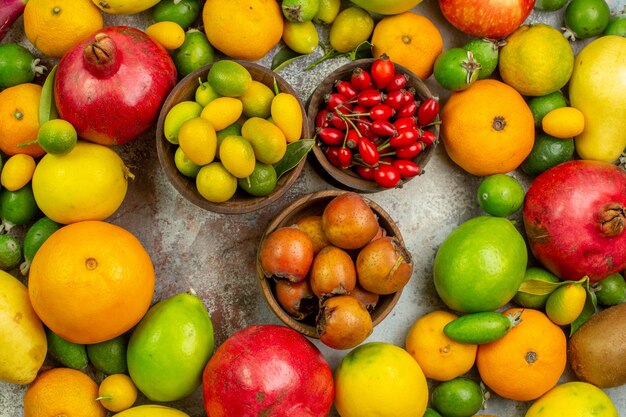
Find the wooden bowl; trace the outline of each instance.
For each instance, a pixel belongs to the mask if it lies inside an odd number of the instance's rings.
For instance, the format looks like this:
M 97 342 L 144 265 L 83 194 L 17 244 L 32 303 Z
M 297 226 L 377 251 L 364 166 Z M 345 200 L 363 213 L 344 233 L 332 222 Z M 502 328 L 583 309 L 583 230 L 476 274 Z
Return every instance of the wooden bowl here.
M 325 207 L 335 197 L 345 193 L 345 191 L 335 190 L 327 190 L 306 195 L 295 201 L 281 211 L 267 227 L 262 237 L 257 254 L 257 274 L 263 295 L 270 308 L 284 324 L 307 336 L 314 338 L 319 338 L 316 328 L 314 315 L 302 321 L 298 321 L 283 309 L 275 298 L 274 291 L 275 283 L 274 279 L 266 277 L 263 272 L 259 255 L 264 240 L 275 230 L 281 227 L 294 225 L 301 218 L 312 215 L 322 215 Z M 379 301 L 371 314 L 374 327 L 381 322 L 392 310 L 400 298 L 402 290 L 386 295 L 380 295 Z M 390 217 L 379 205 L 367 198 L 363 197 L 367 203 L 377 216 L 380 226 L 386 230 L 388 236 L 395 236 L 403 246 L 404 242 L 399 229 L 394 221 Z
M 189 178 L 181 174 L 176 167 L 173 157 L 178 146 L 170 143 L 164 136 L 164 124 L 165 118 L 170 109 L 179 102 L 189 100 L 193 101 L 195 97 L 195 91 L 199 84 L 198 78 L 205 82 L 212 63 L 191 73 L 185 77 L 175 86 L 166 99 L 159 115 L 156 134 L 156 143 L 159 161 L 168 179 L 181 195 L 197 206 L 211 211 L 226 214 L 237 214 L 251 212 L 268 205 L 280 198 L 296 180 L 300 174 L 306 162 L 306 157 L 295 167 L 281 176 L 274 191 L 268 195 L 261 197 L 254 197 L 239 189 L 231 199 L 222 203 L 216 203 L 208 201 L 197 191 L 195 179 Z M 245 67 L 250 73 L 253 79 L 263 83 L 274 90 L 274 80 L 275 78 L 280 91 L 289 93 L 298 98 L 303 116 L 302 138 L 311 138 L 311 133 L 302 102 L 293 88 L 281 77 L 269 69 L 256 64 L 244 61 L 236 61 Z
M 351 169 L 341 169 L 331 164 L 326 157 L 323 150 L 323 145 L 318 141 L 312 152 L 314 160 L 330 183 L 344 189 L 360 192 L 378 192 L 388 189 L 380 186 L 374 181 L 364 179 Z M 315 118 L 319 110 L 324 107 L 324 96 L 332 92 L 336 80 L 349 80 L 354 69 L 360 67 L 369 71 L 375 59 L 371 58 L 354 61 L 339 68 L 327 76 L 316 89 L 310 98 L 307 110 L 309 124 L 313 129 L 315 125 Z M 401 65 L 394 64 L 396 73 L 404 74 L 408 76 L 407 88 L 411 87 L 415 88 L 415 100 L 423 101 L 433 96 L 423 81 L 410 71 Z M 423 169 L 433 154 L 439 140 L 439 123 L 429 128 L 436 135 L 436 141 L 412 160 Z M 398 187 L 414 178 L 401 180 Z M 439 115 L 435 120 L 439 122 Z

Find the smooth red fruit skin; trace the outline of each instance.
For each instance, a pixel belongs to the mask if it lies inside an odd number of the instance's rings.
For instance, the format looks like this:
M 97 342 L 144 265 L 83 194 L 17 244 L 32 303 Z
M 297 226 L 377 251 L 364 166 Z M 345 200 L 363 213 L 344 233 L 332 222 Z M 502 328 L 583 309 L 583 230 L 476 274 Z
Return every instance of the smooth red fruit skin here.
M 334 384 L 331 368 L 318 349 L 301 334 L 284 326 L 272 325 L 252 325 L 231 335 L 216 351 L 207 364 L 203 372 L 202 387 L 205 411 L 209 417 L 255 417 L 262 416 L 283 417 L 303 416 L 312 417 L 324 417 L 328 415 L 334 398 Z
M 395 74 L 395 67 L 387 55 L 383 54 L 380 58 L 376 59 L 372 64 L 371 69 L 371 77 L 376 88 L 381 89 L 385 88 L 392 80 Z
M 401 176 L 399 170 L 395 166 L 391 165 L 379 165 L 375 171 L 375 182 L 382 187 L 387 188 L 393 188 L 400 184 Z
M 577 280 L 587 275 L 591 281 L 595 282 L 626 268 L 626 234 L 624 230 L 626 207 L 626 171 L 616 166 L 605 162 L 585 160 L 576 160 L 560 164 L 537 176 L 530 186 L 525 197 L 523 212 L 524 225 L 532 253 L 546 268 L 562 279 Z
M 353 70 L 350 81 L 353 87 L 357 90 L 361 91 L 370 88 L 372 88 L 372 84 L 370 74 L 365 70 L 359 67 L 358 67 Z
M 155 123 L 165 99 L 177 82 L 177 72 L 174 63 L 166 50 L 152 40 L 148 35 L 137 29 L 125 26 L 105 27 L 79 43 L 64 55 L 59 63 L 54 84 L 55 103 L 60 117 L 71 123 L 76 129 L 79 137 L 102 145 L 121 145 L 134 139 L 152 127 Z M 91 46 L 100 34 L 108 36 L 116 47 L 108 64 L 93 64 L 84 58 L 84 51 Z
M 454 26 L 461 31 L 472 36 L 496 39 L 506 37 L 517 29 L 530 14 L 535 4 L 535 0 L 439 0 L 440 9 L 445 18 Z

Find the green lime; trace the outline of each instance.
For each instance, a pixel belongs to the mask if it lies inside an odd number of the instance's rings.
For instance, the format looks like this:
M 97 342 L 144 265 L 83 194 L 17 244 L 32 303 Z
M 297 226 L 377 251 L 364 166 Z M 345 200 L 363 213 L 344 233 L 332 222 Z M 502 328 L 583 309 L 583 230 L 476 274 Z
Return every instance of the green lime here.
M 543 309 L 550 294 L 536 295 L 518 291 L 512 300 L 522 307 L 538 309 Z M 550 272 L 542 268 L 532 267 L 526 270 L 524 277 L 524 281 L 540 281 L 554 283 L 559 282 L 559 278 Z
M 563 35 L 570 40 L 590 38 L 601 35 L 609 24 L 610 16 L 610 9 L 605 0 L 572 0 L 566 7 L 563 17 L 567 30 Z
M 17 266 L 20 263 L 22 255 L 22 249 L 19 241 L 15 237 L 5 234 L 0 234 L 0 269 L 6 271 L 10 270 Z
M 51 119 L 40 126 L 37 137 L 37 142 L 47 153 L 55 155 L 63 155 L 68 153 L 75 147 L 78 138 L 77 133 L 73 125 L 65 120 L 61 119 Z
M 537 0 L 534 5 L 535 9 L 543 11 L 554 11 L 558 10 L 564 6 L 569 0 Z
M 494 310 L 503 306 L 511 300 L 518 290 L 524 278 L 528 257 L 527 247 L 523 237 L 509 219 L 490 216 L 478 216 L 463 223 L 450 233 L 440 246 L 435 257 L 433 274 L 436 291 L 448 307 L 459 312 L 476 312 Z
M 197 69 L 213 62 L 214 58 L 214 50 L 209 42 L 205 33 L 195 29 L 190 29 L 186 32 L 184 42 L 180 47 L 172 52 L 172 55 L 179 77 L 184 77 Z
M 545 115 L 554 109 L 567 106 L 567 102 L 561 91 L 556 91 L 546 95 L 531 98 L 528 102 L 528 104 L 534 119 L 535 127 L 541 128 L 542 124 L 542 120 Z
M 85 345 L 83 344 L 78 344 L 65 340 L 47 328 L 45 330 L 47 339 L 48 353 L 63 366 L 79 370 L 84 369 L 88 364 L 88 358 Z
M 0 45 L 0 90 L 24 83 L 32 82 L 37 74 L 43 74 L 46 69 L 44 66 L 39 65 L 39 59 L 36 59 L 28 49 L 16 43 L 7 43 Z
M 307 22 L 312 20 L 316 15 L 320 6 L 320 0 L 282 0 L 281 7 L 284 16 L 288 22 Z
M 22 275 L 26 276 L 30 267 L 30 265 L 36 253 L 45 241 L 49 237 L 61 227 L 60 224 L 44 216 L 35 222 L 28 230 L 23 241 L 23 247 L 24 261 L 20 266 L 20 270 Z
M 123 373 L 127 373 L 127 354 L 126 356 L 128 341 L 123 335 L 109 340 L 94 344 L 90 344 L 86 346 L 87 353 L 89 360 L 96 369 L 108 375 Z
M 443 417 L 438 412 L 431 408 L 427 408 L 423 416 L 424 417 Z
M 203 82 L 199 79 L 199 85 L 195 92 L 195 100 L 200 106 L 204 107 L 210 102 L 214 100 L 220 96 L 207 81 Z
M 477 193 L 478 202 L 481 208 L 490 215 L 501 217 L 506 217 L 512 215 L 520 209 L 523 203 L 525 191 L 519 182 L 513 177 L 503 174 L 495 174 L 484 178 L 478 188 Z
M 237 178 L 228 172 L 220 162 L 213 162 L 202 167 L 196 178 L 196 185 L 199 193 L 207 200 L 211 202 L 218 203 L 224 202 L 230 199 L 235 194 L 237 187 Z
M 263 83 L 253 80 L 246 92 L 243 95 L 239 97 L 243 105 L 243 114 L 247 117 L 255 117 L 266 118 L 271 115 L 271 103 L 275 96 L 273 91 Z
M 154 22 L 170 21 L 177 23 L 184 29 L 186 29 L 196 21 L 201 11 L 201 5 L 200 0 L 161 0 L 152 10 Z
M 231 60 L 221 60 L 214 63 L 208 73 L 207 80 L 217 93 L 222 96 L 233 97 L 238 97 L 243 95 L 250 86 L 252 82 L 252 78 L 250 73 L 243 65 Z
M 9 231 L 15 225 L 23 225 L 32 221 L 39 211 L 37 204 L 34 197 L 31 185 L 29 184 L 15 191 L 10 191 L 4 188 L 0 193 L 0 217 L 2 218 L 4 230 Z
M 483 79 L 489 77 L 497 67 L 499 54 L 499 43 L 495 40 L 484 38 L 477 38 L 465 44 L 463 48 L 473 53 L 473 58 L 479 63 L 481 67 L 479 70 L 477 79 Z
M 237 136 L 241 136 L 242 123 L 236 122 L 217 132 L 217 137 L 218 149 L 224 139 L 228 136 L 234 135 Z
M 175 164 L 179 172 L 187 177 L 191 178 L 195 178 L 202 166 L 196 164 L 189 160 L 180 147 L 178 147 L 175 152 L 174 158 Z
M 619 273 L 615 273 L 594 284 L 593 287 L 598 303 L 599 303 L 605 306 L 612 306 L 626 302 L 626 282 L 623 276 Z
M 619 36 L 626 37 L 626 10 L 611 16 L 609 23 L 605 29 L 604 35 L 614 35 Z
M 484 401 L 483 392 L 479 384 L 467 378 L 458 377 L 452 380 L 440 383 L 433 391 L 431 399 L 432 407 L 446 417 L 471 417 L 481 409 Z
M 559 164 L 573 159 L 575 147 L 573 138 L 563 139 L 559 139 L 543 133 L 539 133 L 536 137 L 533 147 L 530 153 L 520 166 L 523 171 L 528 175 L 535 176 Z
M 276 171 L 272 165 L 259 162 L 257 162 L 253 171 L 249 177 L 238 179 L 238 186 L 249 194 L 258 197 L 268 195 L 276 188 L 277 180 Z

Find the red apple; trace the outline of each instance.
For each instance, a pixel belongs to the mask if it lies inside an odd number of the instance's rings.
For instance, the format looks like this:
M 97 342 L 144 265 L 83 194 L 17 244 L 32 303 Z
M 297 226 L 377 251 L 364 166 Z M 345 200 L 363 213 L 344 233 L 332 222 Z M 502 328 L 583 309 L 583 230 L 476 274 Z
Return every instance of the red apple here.
M 535 0 L 439 0 L 439 6 L 445 18 L 459 30 L 472 36 L 496 39 L 506 37 L 518 28 L 530 14 L 535 4 Z
M 318 349 L 301 334 L 285 326 L 271 325 L 253 325 L 235 333 L 220 346 L 205 367 L 202 384 L 205 409 L 208 417 L 256 417 L 260 416 L 285 417 L 326 417 L 329 413 L 334 397 L 334 385 L 332 372 L 327 362 Z

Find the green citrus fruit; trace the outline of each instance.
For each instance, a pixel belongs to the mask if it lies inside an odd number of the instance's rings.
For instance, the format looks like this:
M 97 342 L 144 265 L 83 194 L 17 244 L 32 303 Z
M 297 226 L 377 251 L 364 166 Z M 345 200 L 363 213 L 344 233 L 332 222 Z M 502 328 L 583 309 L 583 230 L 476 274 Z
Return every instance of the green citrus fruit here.
M 167 113 L 165 117 L 163 130 L 165 138 L 172 144 L 179 144 L 178 134 L 181 126 L 187 121 L 194 118 L 199 117 L 202 111 L 202 105 L 194 101 L 186 100 L 187 101 L 182 101 L 174 105 Z
M 231 60 L 221 60 L 214 63 L 209 71 L 207 78 L 209 83 L 219 95 L 229 97 L 238 97 L 244 94 L 250 86 L 252 82 L 252 78 L 250 73 L 243 65 Z
M 123 373 L 127 373 L 127 360 L 126 356 L 128 341 L 126 337 L 122 335 L 112 339 L 98 343 L 86 345 L 87 353 L 89 360 L 96 369 L 108 375 Z
M 473 58 L 479 63 L 481 67 L 478 72 L 478 79 L 483 79 L 491 76 L 498 64 L 499 50 L 498 42 L 490 39 L 482 38 L 478 38 L 466 43 L 463 48 L 473 53 Z
M 85 345 L 71 342 L 62 338 L 47 328 L 45 329 L 48 347 L 48 353 L 62 365 L 74 369 L 80 370 L 85 368 L 88 364 L 88 359 Z
M 330 29 L 329 38 L 330 45 L 337 51 L 343 53 L 348 52 L 356 48 L 363 42 L 370 38 L 374 28 L 374 21 L 371 15 L 366 11 L 360 7 L 352 6 L 343 10 L 337 15 L 332 24 Z
M 537 0 L 534 5 L 535 9 L 543 11 L 555 11 L 563 7 L 569 0 Z
M 259 162 L 257 162 L 252 173 L 249 177 L 238 179 L 238 184 L 241 189 L 254 196 L 264 196 L 269 194 L 276 188 L 277 180 L 276 171 L 272 165 Z
M 162 0 L 156 4 L 152 10 L 153 19 L 155 22 L 170 21 L 177 23 L 183 28 L 186 29 L 196 21 L 201 11 L 201 4 L 200 0 Z
M 227 136 L 235 135 L 236 136 L 241 136 L 242 130 L 242 123 L 236 122 L 217 132 L 217 143 L 218 151 L 220 145 Z
M 180 147 L 178 147 L 175 152 L 174 159 L 175 165 L 179 172 L 187 177 L 192 178 L 196 178 L 197 174 L 201 168 L 201 165 L 198 165 L 189 160 Z
M 5 234 L 0 234 L 0 269 L 6 271 L 10 270 L 17 266 L 20 263 L 22 255 L 22 249 L 19 240 L 12 236 Z
M 455 311 L 466 312 L 490 311 L 501 307 L 511 300 L 516 293 L 524 278 L 528 256 L 526 245 L 522 236 L 508 219 L 489 216 L 480 216 L 471 219 L 460 225 L 448 235 L 437 251 L 434 264 L 434 284 L 439 295 L 446 305 Z
M 199 85 L 195 92 L 195 102 L 199 104 L 202 107 L 206 106 L 209 103 L 219 97 L 219 95 L 207 81 L 203 82 L 199 79 Z
M 614 35 L 619 36 L 626 37 L 626 12 L 622 11 L 622 12 L 611 16 L 609 23 L 605 29 L 604 35 Z
M 542 96 L 561 89 L 568 81 L 573 71 L 574 55 L 571 45 L 556 28 L 542 23 L 522 25 L 506 38 L 506 44 L 501 48 L 498 67 L 502 80 L 517 90 L 520 94 L 528 96 Z
M 567 325 L 573 322 L 580 314 L 584 307 L 587 293 L 585 289 L 581 284 L 573 283 L 558 286 L 549 296 L 545 308 L 546 314 L 553 322 L 559 325 Z
M 443 417 L 438 412 L 433 409 L 429 407 L 430 408 L 427 408 L 423 416 L 424 417 Z
M 2 219 L 5 232 L 9 230 L 15 225 L 22 225 L 28 223 L 33 220 L 36 214 L 40 211 L 35 200 L 31 185 L 27 185 L 15 191 L 10 191 L 4 188 L 0 193 L 0 216 Z
M 503 174 L 493 174 L 483 179 L 477 190 L 477 196 L 480 207 L 489 214 L 500 217 L 506 217 L 512 215 L 520 209 L 523 203 L 525 191 L 519 182 L 513 177 Z
M 541 128 L 542 124 L 542 121 L 546 114 L 557 108 L 563 107 L 567 107 L 567 102 L 561 91 L 556 91 L 549 94 L 531 98 L 528 102 L 528 104 L 534 119 L 535 127 Z
M 255 117 L 266 118 L 270 116 L 271 112 L 271 105 L 272 101 L 275 96 L 273 91 L 267 86 L 259 81 L 253 80 L 245 93 L 239 97 L 243 105 L 243 114 L 247 117 Z
M 482 388 L 475 382 L 466 378 L 459 377 L 452 380 L 440 383 L 433 391 L 431 399 L 432 407 L 446 417 L 470 417 L 480 410 L 484 402 Z
M 100 402 L 107 410 L 115 412 L 123 411 L 131 407 L 137 399 L 138 391 L 131 378 L 125 374 L 113 374 L 106 377 L 100 384 L 98 391 L 98 397 L 95 399 Z
M 538 295 L 518 291 L 512 300 L 523 307 L 538 309 L 543 309 L 550 294 Z M 532 267 L 526 270 L 524 277 L 524 281 L 529 281 L 531 280 L 555 283 L 559 282 L 559 278 L 550 272 L 542 268 Z
M 232 136 L 232 135 L 225 138 L 220 145 L 219 150 L 219 158 L 225 169 L 237 178 L 245 178 L 249 176 L 253 173 L 255 165 L 255 155 L 251 143 L 241 136 Z
M 298 23 L 290 22 L 285 22 L 282 39 L 290 49 L 300 54 L 309 54 L 315 51 L 319 43 L 319 37 L 316 26 L 310 21 Z
M 520 166 L 523 171 L 529 175 L 536 176 L 550 168 L 562 163 L 573 159 L 575 147 L 573 138 L 563 139 L 556 138 L 544 133 L 539 133 L 536 137 L 533 147 L 530 153 Z
M 599 304 L 606 306 L 610 306 L 620 304 L 626 301 L 626 282 L 620 273 L 615 273 L 594 284 L 594 290 Z
M 55 155 L 63 155 L 68 153 L 75 147 L 78 138 L 76 130 L 72 124 L 62 119 L 52 119 L 40 126 L 37 137 L 37 142 L 47 153 Z
M 196 185 L 199 193 L 207 200 L 211 202 L 218 203 L 224 202 L 230 199 L 235 194 L 237 187 L 237 178 L 227 171 L 220 162 L 213 162 L 202 167 L 198 173 L 196 180 Z

